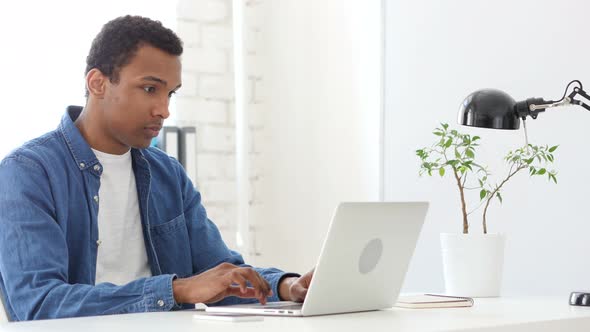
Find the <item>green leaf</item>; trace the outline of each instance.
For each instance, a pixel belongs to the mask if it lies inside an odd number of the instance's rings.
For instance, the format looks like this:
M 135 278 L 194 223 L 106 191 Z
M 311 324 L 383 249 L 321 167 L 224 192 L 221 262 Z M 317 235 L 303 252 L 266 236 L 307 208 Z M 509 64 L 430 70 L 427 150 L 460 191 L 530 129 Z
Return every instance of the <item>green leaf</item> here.
M 480 186 L 481 187 L 485 186 L 484 185 L 483 181 L 480 179 L 478 179 Z
M 457 159 L 461 159 L 461 156 L 457 149 L 455 149 L 455 156 Z
M 558 184 L 557 183 L 556 176 L 553 174 L 548 175 L 550 176 L 550 179 L 554 181 L 554 183 Z
M 445 135 L 441 132 L 436 131 L 432 133 L 435 135 L 438 136 L 442 136 Z
M 487 190 L 483 189 L 480 192 L 480 200 L 482 200 L 486 197 L 487 193 Z
M 441 126 L 446 130 L 447 129 L 449 125 L 445 123 L 442 123 Z
M 465 152 L 466 156 L 470 158 L 474 158 L 474 153 L 472 149 L 469 148 L 465 150 Z
M 546 173 L 546 169 L 545 168 L 541 168 L 537 173 L 538 175 L 542 175 Z
M 475 141 L 480 139 L 480 137 L 478 136 L 473 136 L 472 141 Z
M 548 150 L 550 153 L 551 153 L 555 151 L 558 147 L 559 146 L 554 146 L 552 147 Z
M 446 148 L 450 147 L 452 143 L 452 138 L 450 138 L 445 142 L 444 147 Z
M 443 168 L 439 168 L 439 174 L 442 178 L 443 177 L 445 173 L 445 169 Z

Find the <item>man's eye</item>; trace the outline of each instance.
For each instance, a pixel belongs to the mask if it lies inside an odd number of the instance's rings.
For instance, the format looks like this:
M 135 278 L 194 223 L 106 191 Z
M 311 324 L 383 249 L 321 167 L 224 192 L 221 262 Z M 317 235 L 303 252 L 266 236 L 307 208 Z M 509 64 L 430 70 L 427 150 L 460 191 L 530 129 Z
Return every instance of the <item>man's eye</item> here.
M 152 86 L 147 86 L 143 88 L 145 92 L 146 91 L 148 93 L 154 93 L 156 90 L 156 88 Z

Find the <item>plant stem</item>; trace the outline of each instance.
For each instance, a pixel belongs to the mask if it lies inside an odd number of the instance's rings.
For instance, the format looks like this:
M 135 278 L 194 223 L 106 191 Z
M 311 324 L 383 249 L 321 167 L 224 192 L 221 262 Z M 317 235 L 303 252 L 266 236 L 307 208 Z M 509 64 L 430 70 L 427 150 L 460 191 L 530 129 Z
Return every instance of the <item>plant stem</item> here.
M 483 213 L 483 233 L 487 235 L 487 226 L 486 215 L 488 207 L 491 201 L 494 197 L 495 195 L 509 179 L 521 170 L 527 168 L 527 164 L 523 164 L 519 166 L 518 165 L 517 169 L 512 172 L 509 172 L 508 176 L 497 186 L 487 199 L 486 202 Z M 511 169 L 512 171 L 512 166 Z
M 468 234 L 468 222 L 464 192 L 460 177 L 459 176 L 456 169 L 454 168 L 453 167 L 453 172 L 459 189 L 460 195 L 461 203 L 463 218 L 463 234 Z

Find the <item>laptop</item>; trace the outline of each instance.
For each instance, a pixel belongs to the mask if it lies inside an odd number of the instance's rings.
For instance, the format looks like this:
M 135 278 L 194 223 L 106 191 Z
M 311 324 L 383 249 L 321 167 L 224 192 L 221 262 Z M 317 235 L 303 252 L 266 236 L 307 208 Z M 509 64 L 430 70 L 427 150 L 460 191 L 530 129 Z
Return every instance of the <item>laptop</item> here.
M 339 204 L 335 211 L 316 266 L 313 278 L 304 303 L 286 302 L 269 302 L 265 305 L 258 304 L 245 304 L 226 306 L 211 306 L 206 308 L 206 312 L 221 313 L 289 316 L 310 316 L 343 313 L 378 310 L 391 307 L 395 304 L 428 209 L 428 202 L 347 202 Z

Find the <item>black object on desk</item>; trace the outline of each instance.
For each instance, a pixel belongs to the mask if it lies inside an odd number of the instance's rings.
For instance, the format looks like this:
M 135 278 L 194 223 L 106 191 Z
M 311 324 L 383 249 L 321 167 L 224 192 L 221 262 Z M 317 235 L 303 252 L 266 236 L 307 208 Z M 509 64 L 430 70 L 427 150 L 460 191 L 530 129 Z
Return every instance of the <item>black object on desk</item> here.
M 590 306 L 590 292 L 572 292 L 570 295 L 570 305 L 581 306 Z

